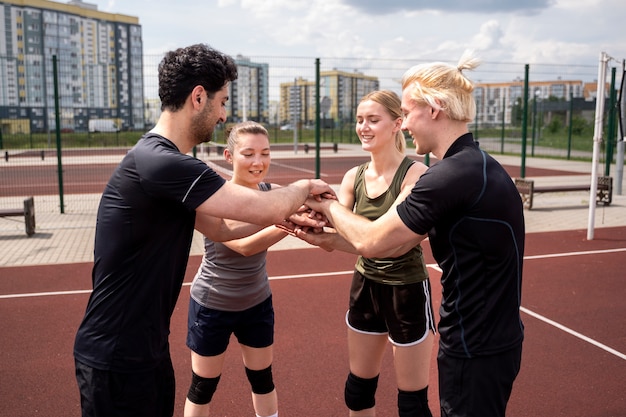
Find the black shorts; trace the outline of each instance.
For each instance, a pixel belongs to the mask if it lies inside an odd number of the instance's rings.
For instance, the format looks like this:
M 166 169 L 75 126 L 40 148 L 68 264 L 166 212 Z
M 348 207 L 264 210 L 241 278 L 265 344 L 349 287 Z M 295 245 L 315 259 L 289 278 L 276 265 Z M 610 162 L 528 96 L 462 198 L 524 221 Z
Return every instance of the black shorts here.
M 383 284 L 363 277 L 358 271 L 354 271 L 353 279 L 350 292 L 350 306 L 346 319 L 348 326 L 353 330 L 361 333 L 374 334 L 388 334 L 390 341 L 396 346 L 410 346 L 422 342 L 430 333 L 435 331 L 430 284 L 428 279 L 421 282 L 403 285 L 393 285 Z
M 483 416 L 504 417 L 513 384 L 520 370 L 522 349 L 521 345 L 516 348 L 500 354 L 470 358 L 458 358 L 447 355 L 440 350 L 438 354 L 438 369 L 441 416 Z
M 255 348 L 263 348 L 273 345 L 274 329 L 274 313 L 271 294 L 266 300 L 253 307 L 243 311 L 235 312 L 217 310 L 204 307 L 191 298 L 189 304 L 187 346 L 193 351 L 202 356 L 215 356 L 225 352 L 229 343 L 231 334 L 235 335 L 240 344 Z
M 151 370 L 138 372 L 115 372 L 96 369 L 75 360 L 75 371 L 81 399 L 82 417 L 110 416 L 129 417 L 171 417 L 174 412 L 175 390 L 175 377 L 171 359 L 167 358 L 158 366 Z

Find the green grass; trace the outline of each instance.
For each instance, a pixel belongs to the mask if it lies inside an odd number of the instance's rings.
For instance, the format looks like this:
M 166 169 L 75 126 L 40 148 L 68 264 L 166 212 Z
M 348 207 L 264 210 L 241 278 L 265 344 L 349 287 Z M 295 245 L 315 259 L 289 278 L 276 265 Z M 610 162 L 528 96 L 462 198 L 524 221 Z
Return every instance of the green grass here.
M 80 133 L 61 133 L 61 144 L 62 148 L 132 147 L 144 133 L 143 131 L 126 131 L 122 132 Z M 10 150 L 41 149 L 56 149 L 56 133 L 40 134 L 30 134 L 2 135 L 0 148 Z M 561 128 L 553 132 L 546 128 L 542 128 L 541 132 L 537 132 L 535 145 L 545 147 L 564 150 L 568 149 L 568 132 Z M 322 129 L 320 133 L 320 143 L 358 143 L 359 141 L 352 125 L 346 126 L 342 129 Z M 591 151 L 593 146 L 593 132 L 586 129 L 580 134 L 571 135 L 571 150 Z M 294 143 L 294 132 L 290 130 L 281 130 L 277 127 L 269 127 L 270 143 Z M 315 143 L 315 129 L 297 129 L 297 139 L 299 143 Z M 502 138 L 503 130 L 496 128 L 491 129 L 470 130 L 480 138 Z M 519 142 L 521 138 L 521 130 L 508 128 L 504 132 L 504 141 L 509 142 Z M 215 132 L 213 142 L 220 143 L 225 143 L 225 136 L 224 127 L 220 126 Z M 532 142 L 532 131 L 528 128 L 527 135 L 527 143 Z M 412 146 L 410 139 L 406 145 Z

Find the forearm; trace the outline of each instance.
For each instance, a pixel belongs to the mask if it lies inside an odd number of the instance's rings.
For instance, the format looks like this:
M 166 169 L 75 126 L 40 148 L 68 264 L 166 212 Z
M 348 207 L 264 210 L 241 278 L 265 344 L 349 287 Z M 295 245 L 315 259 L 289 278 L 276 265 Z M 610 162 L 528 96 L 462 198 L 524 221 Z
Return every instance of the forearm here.
M 394 207 L 375 221 L 371 221 L 365 217 L 355 214 L 335 201 L 323 201 L 320 208 L 340 235 L 344 238 L 362 255 L 369 258 L 378 257 L 396 257 L 406 252 L 410 247 L 418 245 L 426 236 L 414 233 L 404 224 L 397 214 Z
M 315 195 L 333 191 L 328 185 L 318 180 L 301 180 L 293 183 L 288 186 L 263 192 L 227 182 L 209 198 L 196 209 L 197 213 L 218 218 L 227 218 L 255 224 L 264 227 L 280 223 L 300 208 L 303 203 L 310 194 Z M 224 224 L 212 223 L 212 225 L 223 228 Z M 325 226 L 321 223 L 317 227 Z M 257 228 L 255 232 L 261 229 Z
M 239 221 L 222 219 L 206 215 L 207 214 L 197 213 L 196 217 L 195 228 L 205 236 L 214 241 L 219 242 L 223 242 L 241 238 L 252 235 L 262 229 L 262 226 L 250 223 Z
M 364 250 L 368 250 L 370 245 L 372 245 L 371 234 L 369 230 L 372 224 L 370 220 L 362 216 L 355 214 L 347 208 L 337 202 L 330 201 L 326 206 L 327 208 L 324 213 L 343 241 L 343 249 L 350 248 L 349 252 L 362 254 Z M 340 240 L 335 240 L 335 244 L 339 245 Z
M 250 256 L 262 252 L 281 240 L 288 235 L 288 233 L 274 226 L 269 226 L 262 230 L 249 236 L 239 239 L 234 240 L 227 242 L 223 242 L 226 246 L 244 256 Z
M 297 227 L 293 230 L 295 235 L 302 240 L 312 245 L 317 246 L 327 251 L 339 250 L 350 253 L 358 254 L 355 248 L 333 229 L 316 230 L 312 228 L 306 227 L 303 228 Z
M 309 195 L 310 186 L 308 180 L 299 180 L 292 183 L 287 186 L 271 190 L 269 193 L 272 197 L 272 201 L 275 205 L 275 210 L 269 210 L 269 214 L 274 216 L 271 221 L 271 224 L 278 224 L 282 222 L 282 220 L 286 219 L 292 214 L 298 211 Z

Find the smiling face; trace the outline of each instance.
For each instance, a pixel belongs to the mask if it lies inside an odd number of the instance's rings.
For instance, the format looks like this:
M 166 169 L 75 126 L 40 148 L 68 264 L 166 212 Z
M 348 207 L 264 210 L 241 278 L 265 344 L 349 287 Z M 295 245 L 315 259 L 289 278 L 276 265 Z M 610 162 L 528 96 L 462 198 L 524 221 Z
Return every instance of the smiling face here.
M 433 108 L 425 103 L 419 103 L 411 98 L 410 89 L 404 89 L 402 96 L 402 101 L 401 106 L 403 117 L 402 126 L 402 130 L 408 132 L 412 138 L 418 155 L 424 155 L 433 151 L 434 145 L 431 141 L 433 137 L 432 130 Z
M 382 104 L 371 100 L 365 100 L 358 105 L 356 119 L 356 132 L 362 144 L 363 150 L 370 151 L 374 150 L 380 147 L 394 147 L 394 143 L 396 135 L 400 128 L 400 118 L 394 119 Z
M 225 159 L 233 165 L 233 173 L 232 182 L 252 188 L 257 188 L 258 183 L 262 182 L 267 174 L 271 161 L 269 140 L 267 136 L 261 133 L 241 133 L 234 147 L 232 153 L 228 148 L 224 150 Z

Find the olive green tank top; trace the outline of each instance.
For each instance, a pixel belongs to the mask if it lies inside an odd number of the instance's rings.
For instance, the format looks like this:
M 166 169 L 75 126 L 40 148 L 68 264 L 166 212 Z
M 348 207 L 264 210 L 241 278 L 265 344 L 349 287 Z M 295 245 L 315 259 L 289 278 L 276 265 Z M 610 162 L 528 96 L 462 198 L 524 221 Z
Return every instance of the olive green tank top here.
M 362 256 L 358 257 L 355 267 L 364 277 L 384 284 L 399 285 L 421 282 L 428 278 L 428 274 L 423 257 L 421 246 L 418 245 L 405 254 L 395 258 L 366 258 Z M 355 201 L 354 212 L 364 216 L 371 220 L 375 220 L 389 210 L 400 193 L 402 183 L 410 166 L 414 162 L 406 156 L 398 168 L 390 186 L 386 191 L 376 198 L 368 198 L 366 191 L 364 173 L 370 162 L 360 165 L 357 171 L 354 184 L 354 191 Z

